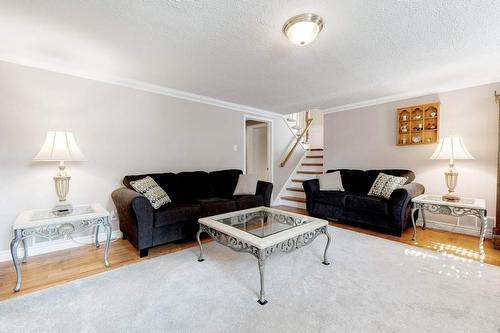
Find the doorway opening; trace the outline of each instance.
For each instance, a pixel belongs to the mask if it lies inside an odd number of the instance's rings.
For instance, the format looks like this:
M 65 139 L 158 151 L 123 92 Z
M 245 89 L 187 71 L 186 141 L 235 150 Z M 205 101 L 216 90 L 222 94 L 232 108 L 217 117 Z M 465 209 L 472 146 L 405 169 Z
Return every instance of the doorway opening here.
M 244 172 L 247 174 L 253 174 L 257 175 L 258 179 L 263 181 L 272 182 L 272 132 L 271 121 L 250 117 L 245 117 L 245 141 Z

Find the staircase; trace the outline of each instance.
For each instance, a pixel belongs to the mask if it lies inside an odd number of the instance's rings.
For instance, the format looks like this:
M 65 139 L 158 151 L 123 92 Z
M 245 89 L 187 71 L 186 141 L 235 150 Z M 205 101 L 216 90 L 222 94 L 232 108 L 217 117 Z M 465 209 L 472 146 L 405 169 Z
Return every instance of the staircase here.
M 316 178 L 318 175 L 323 173 L 323 148 L 312 148 L 307 150 L 306 153 L 299 164 L 296 170 L 292 174 L 285 186 L 284 190 L 281 194 L 280 199 L 283 205 L 306 209 L 305 196 L 302 181 Z
M 289 128 L 295 137 L 299 138 L 300 134 L 306 129 L 307 125 L 307 120 L 309 119 L 309 115 L 307 111 L 302 111 L 286 115 L 285 118 L 286 122 Z M 303 148 L 308 148 L 308 136 L 307 134 L 299 141 Z

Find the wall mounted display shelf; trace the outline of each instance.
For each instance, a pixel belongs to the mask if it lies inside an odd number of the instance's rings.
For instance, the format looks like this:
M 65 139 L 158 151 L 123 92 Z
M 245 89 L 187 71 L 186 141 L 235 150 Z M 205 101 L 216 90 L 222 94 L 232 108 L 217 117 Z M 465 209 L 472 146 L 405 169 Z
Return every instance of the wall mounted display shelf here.
M 426 104 L 411 106 L 397 109 L 397 133 L 396 144 L 400 146 L 405 146 L 427 144 L 434 144 L 438 142 L 439 138 L 439 125 L 440 111 L 439 109 L 440 103 L 438 102 Z

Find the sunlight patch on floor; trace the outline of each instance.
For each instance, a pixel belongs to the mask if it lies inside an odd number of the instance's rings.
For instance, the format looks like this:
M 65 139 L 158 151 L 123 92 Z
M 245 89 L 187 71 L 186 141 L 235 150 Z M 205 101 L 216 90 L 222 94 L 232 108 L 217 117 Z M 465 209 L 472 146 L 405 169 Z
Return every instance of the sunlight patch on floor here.
M 437 274 L 453 278 L 482 278 L 482 270 L 475 270 L 474 264 L 479 263 L 478 269 L 479 268 L 483 267 L 484 263 L 482 261 L 478 252 L 467 249 L 457 246 L 448 244 L 433 242 L 433 245 L 427 246 L 430 249 L 438 252 L 434 253 L 430 253 L 426 251 L 411 248 L 405 249 L 404 253 L 408 256 L 412 256 L 420 259 L 429 260 L 441 260 L 445 261 L 436 272 Z

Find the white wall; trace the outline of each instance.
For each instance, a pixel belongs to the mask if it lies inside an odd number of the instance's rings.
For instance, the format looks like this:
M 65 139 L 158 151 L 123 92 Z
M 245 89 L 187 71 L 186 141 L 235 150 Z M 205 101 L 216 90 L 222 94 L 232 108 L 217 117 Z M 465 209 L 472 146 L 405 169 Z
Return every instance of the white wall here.
M 114 209 L 109 194 L 120 185 L 123 176 L 127 174 L 168 171 L 211 170 L 230 168 L 243 168 L 243 113 L 150 93 L 6 63 L 0 61 L 0 251 L 8 249 L 12 235 L 11 226 L 15 218 L 22 210 L 51 207 L 56 199 L 52 177 L 57 171 L 57 163 L 35 163 L 31 160 L 42 146 L 47 130 L 66 130 L 74 132 L 77 143 L 89 161 L 78 163 L 67 163 L 67 170 L 72 177 L 68 200 L 74 203 L 99 202 L 109 209 Z M 233 151 L 233 145 L 238 145 L 238 151 Z
M 309 130 L 309 144 L 311 148 L 323 148 L 324 132 L 324 116 L 322 111 L 317 109 L 312 109 L 310 115 L 313 121 Z
M 396 108 L 429 102 L 441 101 L 440 136 L 456 134 L 463 136 L 465 145 L 476 160 L 456 161 L 456 168 L 459 173 L 458 185 L 456 190 L 459 195 L 473 197 L 486 198 L 489 217 L 495 216 L 498 121 L 498 109 L 493 95 L 495 90 L 500 91 L 500 83 L 487 85 L 428 96 L 341 112 L 326 114 L 324 118 L 325 128 L 325 170 L 336 168 L 376 169 L 381 168 L 405 168 L 413 170 L 416 174 L 417 181 L 425 185 L 427 193 L 444 194 L 446 190 L 443 173 L 447 167 L 447 161 L 429 159 L 437 145 L 405 146 L 396 146 Z M 428 218 L 444 222 L 456 222 L 452 219 L 432 215 Z M 462 219 L 462 223 L 473 223 L 471 219 Z
M 247 133 L 246 142 L 246 164 L 246 172 L 250 174 L 256 174 L 259 180 L 269 181 L 268 158 L 268 123 L 264 123 L 257 125 L 246 126 Z
M 56 200 L 52 177 L 57 171 L 57 163 L 35 163 L 31 160 L 40 148 L 48 130 L 66 130 L 74 132 L 79 146 L 87 158 L 86 162 L 67 164 L 67 170 L 72 177 L 68 200 L 74 204 L 94 202 L 100 203 L 109 210 L 114 209 L 110 196 L 111 192 L 121 185 L 122 177 L 127 174 L 170 171 L 175 172 L 194 170 L 213 170 L 231 168 L 243 169 L 244 113 L 161 95 L 8 63 L 0 61 L 0 178 L 0 260 L 8 249 L 12 233 L 11 226 L 17 215 L 23 210 L 52 207 Z M 284 169 L 279 165 L 294 138 L 282 117 L 269 118 L 272 128 L 272 144 L 274 200 L 304 153 L 299 146 Z M 238 147 L 237 151 L 232 150 L 234 145 Z

